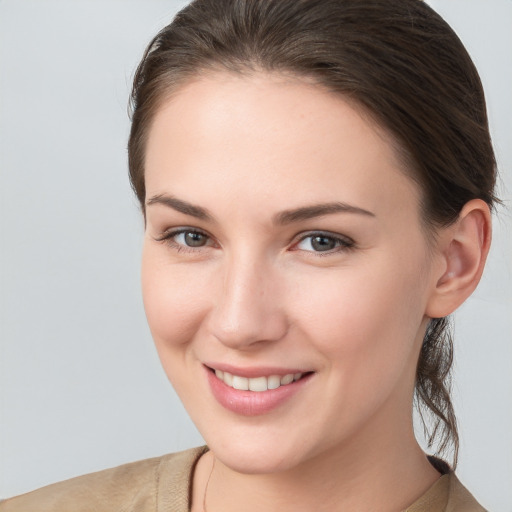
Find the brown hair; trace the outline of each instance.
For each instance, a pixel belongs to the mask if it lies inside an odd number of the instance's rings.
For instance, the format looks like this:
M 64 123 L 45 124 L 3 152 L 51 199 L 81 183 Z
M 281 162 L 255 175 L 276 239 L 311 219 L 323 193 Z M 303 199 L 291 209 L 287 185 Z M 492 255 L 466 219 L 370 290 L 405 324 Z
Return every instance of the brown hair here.
M 409 175 L 421 187 L 423 218 L 429 232 L 434 233 L 436 227 L 448 225 L 456 220 L 464 204 L 471 199 L 480 198 L 493 207 L 496 164 L 490 139 L 484 95 L 478 73 L 460 40 L 443 19 L 421 0 L 195 0 L 181 11 L 150 43 L 136 72 L 131 100 L 132 124 L 128 147 L 130 180 L 143 209 L 145 200 L 144 167 L 146 140 L 153 117 L 161 104 L 180 86 L 203 72 L 213 69 L 241 73 L 263 70 L 311 78 L 316 83 L 357 103 L 395 138 Z M 453 354 L 453 346 L 446 318 L 431 319 L 419 356 L 415 392 L 415 402 L 423 419 L 422 409 L 433 413 L 431 425 L 424 421 L 430 448 L 437 439 L 439 454 L 452 445 L 454 449 L 453 466 L 457 462 L 458 440 L 456 421 L 450 397 L 450 372 Z

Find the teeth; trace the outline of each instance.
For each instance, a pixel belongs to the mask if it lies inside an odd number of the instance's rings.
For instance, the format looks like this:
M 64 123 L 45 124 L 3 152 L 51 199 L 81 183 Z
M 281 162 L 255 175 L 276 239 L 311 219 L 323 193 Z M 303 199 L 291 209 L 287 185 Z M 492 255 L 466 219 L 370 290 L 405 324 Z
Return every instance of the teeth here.
M 232 381 L 232 386 L 234 389 L 241 390 L 249 390 L 249 379 L 244 377 L 236 376 L 234 374 Z
M 294 379 L 294 374 L 288 374 L 282 377 L 281 378 L 281 385 L 286 385 L 291 383 Z
M 226 383 L 225 384 L 231 387 L 233 387 L 233 375 L 227 372 L 224 372 L 223 379 L 220 380 L 222 380 Z
M 281 380 L 279 376 L 275 375 L 271 376 L 269 376 L 267 380 L 267 388 L 270 389 L 277 389 L 281 384 Z
M 272 375 L 268 377 L 263 376 L 254 378 L 248 378 L 230 374 L 229 372 L 224 372 L 219 370 L 215 370 L 215 375 L 227 385 L 238 390 L 248 390 L 256 392 L 261 392 L 278 388 L 281 386 L 289 384 L 300 379 L 303 375 L 302 373 L 288 374 L 282 376 L 276 375 Z
M 265 377 L 261 377 L 257 378 L 253 378 L 249 379 L 248 386 L 249 384 L 249 390 L 259 392 L 265 391 L 268 389 L 267 384 L 267 378 Z

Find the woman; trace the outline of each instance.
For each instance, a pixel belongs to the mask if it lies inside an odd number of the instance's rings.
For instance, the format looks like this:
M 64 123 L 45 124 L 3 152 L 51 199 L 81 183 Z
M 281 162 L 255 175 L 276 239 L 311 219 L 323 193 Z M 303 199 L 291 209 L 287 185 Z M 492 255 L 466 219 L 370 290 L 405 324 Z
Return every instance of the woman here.
M 144 215 L 143 292 L 148 321 L 164 368 L 209 447 L 142 462 L 62 483 L 3 503 L 2 510 L 122 509 L 217 510 L 277 508 L 281 510 L 483 510 L 456 478 L 447 461 L 426 457 L 414 438 L 412 422 L 413 397 L 434 416 L 430 442 L 437 441 L 440 455 L 452 444 L 456 466 L 457 430 L 448 390 L 451 348 L 445 320 L 471 293 L 479 282 L 490 243 L 490 211 L 494 201 L 495 163 L 488 130 L 484 99 L 477 73 L 457 37 L 433 11 L 420 1 L 236 1 L 200 0 L 186 8 L 152 41 L 136 75 L 133 96 L 133 121 L 129 144 L 130 176 Z

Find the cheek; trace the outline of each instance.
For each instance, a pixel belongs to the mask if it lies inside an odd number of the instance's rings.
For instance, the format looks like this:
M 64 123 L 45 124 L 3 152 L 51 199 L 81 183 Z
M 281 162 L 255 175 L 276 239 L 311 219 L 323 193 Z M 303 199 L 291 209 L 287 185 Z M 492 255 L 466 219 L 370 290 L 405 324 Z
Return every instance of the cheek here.
M 383 376 L 400 370 L 409 359 L 422 325 L 425 305 L 425 290 L 419 278 L 420 272 L 416 264 L 383 259 L 368 265 L 360 265 L 356 268 L 342 268 L 311 279 L 302 279 L 297 302 L 304 306 L 295 312 L 309 339 L 314 340 L 318 351 L 323 352 L 330 365 L 342 367 L 342 374 L 349 379 L 349 375 Z
M 418 347 L 418 334 L 421 330 L 423 317 L 422 295 L 419 291 L 418 274 L 412 269 L 402 268 L 400 273 L 382 272 L 381 266 L 358 270 L 345 268 L 335 276 L 326 276 L 324 282 L 318 279 L 312 280 L 304 293 L 302 302 L 311 305 L 298 313 L 303 317 L 302 328 L 318 353 L 323 355 L 326 394 L 329 398 L 328 402 L 339 404 L 335 411 L 328 409 L 326 414 L 331 415 L 333 432 L 356 429 L 385 403 L 399 404 L 395 411 L 406 410 L 413 389 Z
M 145 247 L 142 258 L 142 291 L 145 310 L 149 326 L 159 352 L 167 348 L 171 349 L 188 343 L 195 333 L 207 308 L 208 292 L 207 287 L 208 279 L 203 278 L 201 272 L 192 265 L 177 265 L 171 263 L 157 251 Z

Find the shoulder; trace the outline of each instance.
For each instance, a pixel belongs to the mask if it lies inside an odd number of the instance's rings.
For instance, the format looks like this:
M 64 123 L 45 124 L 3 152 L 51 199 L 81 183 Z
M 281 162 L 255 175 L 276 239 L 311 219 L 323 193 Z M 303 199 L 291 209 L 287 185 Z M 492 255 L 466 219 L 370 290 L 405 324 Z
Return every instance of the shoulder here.
M 447 512 L 486 512 L 486 509 L 481 506 L 470 492 L 464 486 L 458 479 L 454 473 L 450 473 L 450 482 L 449 497 L 446 509 Z
M 470 492 L 466 489 L 453 472 L 450 472 L 440 477 L 427 492 L 411 505 L 405 512 L 487 512 L 477 501 Z
M 206 448 L 202 447 L 140 461 L 93 473 L 50 485 L 23 495 L 8 499 L 0 503 L 0 512 L 55 512 L 64 510 L 105 512 L 115 510 L 131 511 L 148 510 L 156 510 L 159 499 L 171 503 L 174 499 L 179 507 L 187 504 L 190 478 L 193 467 Z M 160 493 L 165 488 L 165 494 Z

